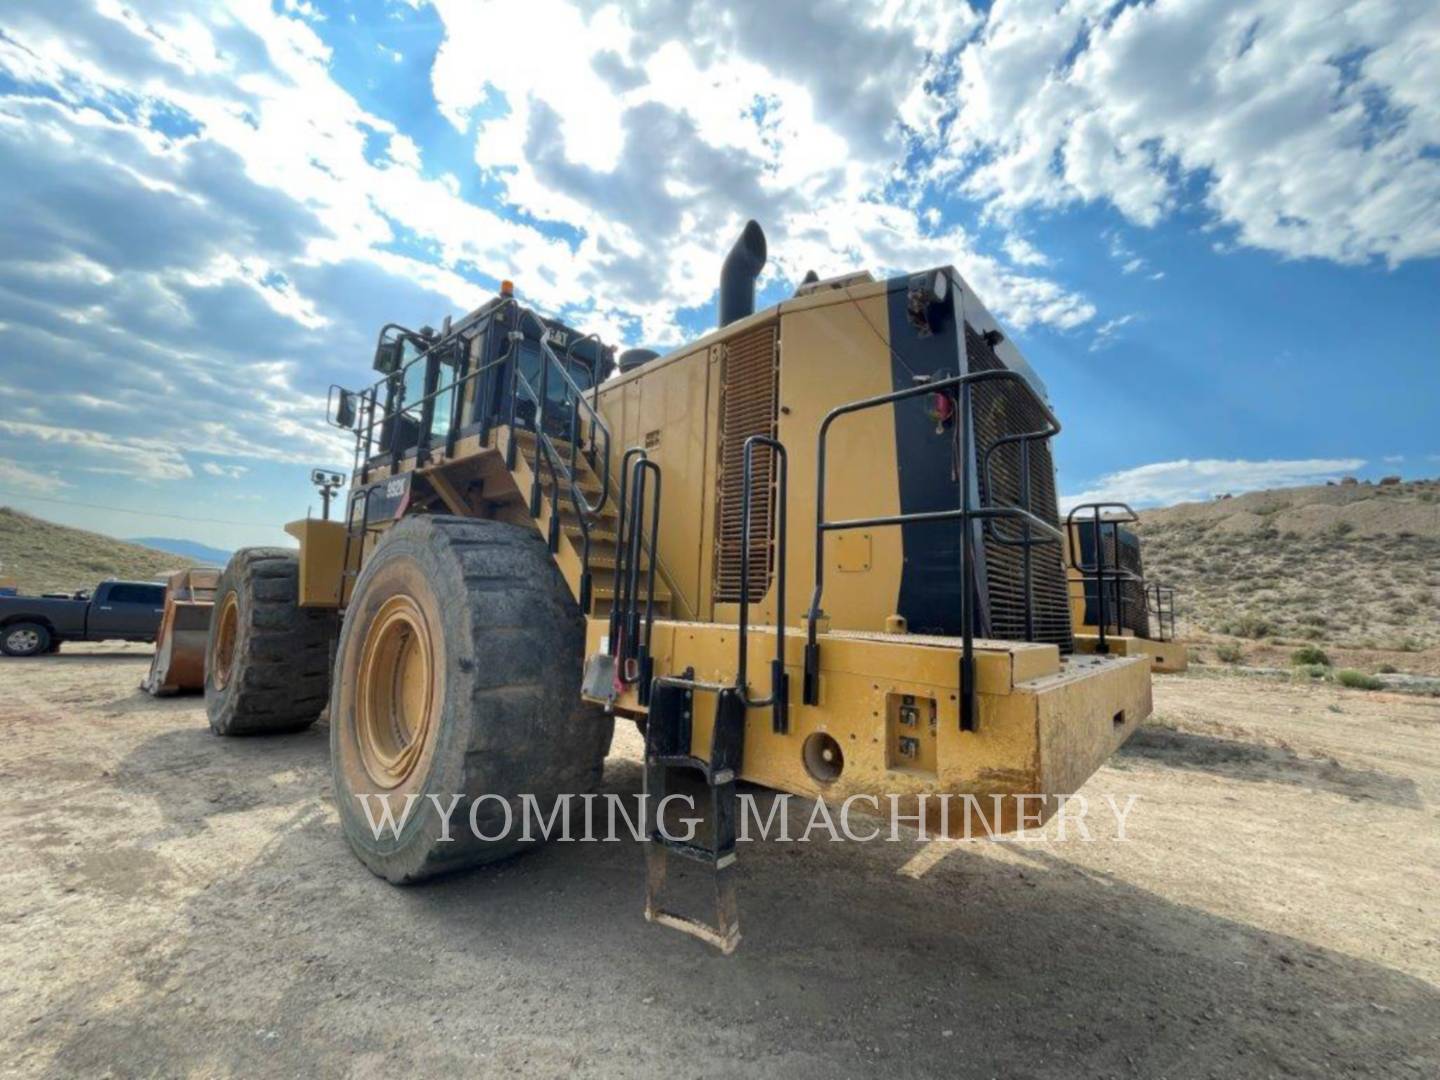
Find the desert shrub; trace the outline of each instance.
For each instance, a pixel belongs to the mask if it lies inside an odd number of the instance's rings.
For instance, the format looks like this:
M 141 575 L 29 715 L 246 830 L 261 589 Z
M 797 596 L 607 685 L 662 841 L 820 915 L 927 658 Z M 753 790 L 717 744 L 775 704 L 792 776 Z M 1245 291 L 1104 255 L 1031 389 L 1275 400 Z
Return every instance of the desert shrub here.
M 1329 532 L 1332 537 L 1339 538 L 1347 536 L 1353 532 L 1355 528 L 1354 524 L 1350 522 L 1341 520 L 1336 522 L 1330 527 Z
M 1328 668 L 1323 665 L 1315 664 L 1308 665 L 1299 665 L 1294 670 L 1296 676 L 1314 679 L 1321 679 L 1325 678 L 1328 672 Z
M 1353 669 L 1341 669 L 1335 673 L 1335 680 L 1346 688 L 1369 690 L 1376 690 L 1382 688 L 1383 684 L 1379 679 L 1372 675 Z
M 1330 661 L 1326 653 L 1316 645 L 1306 645 L 1295 650 L 1292 654 L 1292 664 L 1299 666 L 1304 665 L 1313 665 L 1328 666 Z
M 1321 627 L 1312 625 L 1302 628 L 1302 634 L 1306 639 L 1314 641 L 1322 638 L 1325 632 Z
M 1221 662 L 1232 664 L 1238 663 L 1244 658 L 1244 651 L 1238 643 L 1223 643 L 1216 646 L 1216 655 Z
M 1392 611 L 1396 614 L 1402 616 L 1412 616 L 1418 614 L 1418 608 L 1414 603 L 1407 600 L 1396 603 L 1392 607 Z
M 1263 638 L 1270 634 L 1274 628 L 1271 621 L 1257 615 L 1246 613 L 1231 621 L 1224 623 L 1220 626 L 1220 632 L 1234 636 L 1255 639 Z
M 1394 674 L 1398 672 L 1398 668 L 1391 664 L 1386 663 L 1381 665 L 1377 668 L 1377 673 L 1382 674 Z

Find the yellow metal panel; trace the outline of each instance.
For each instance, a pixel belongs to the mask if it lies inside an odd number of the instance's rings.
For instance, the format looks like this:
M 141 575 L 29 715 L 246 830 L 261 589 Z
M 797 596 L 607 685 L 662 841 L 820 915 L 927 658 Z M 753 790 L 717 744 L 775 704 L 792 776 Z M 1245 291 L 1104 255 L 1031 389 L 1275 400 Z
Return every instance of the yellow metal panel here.
M 791 678 L 790 733 L 774 734 L 768 709 L 749 710 L 746 721 L 742 778 L 780 790 L 837 802 L 854 795 L 899 796 L 902 812 L 916 813 L 921 795 L 970 794 L 978 797 L 1072 793 L 1140 723 L 1150 710 L 1148 665 L 1140 659 L 1073 657 L 1062 664 L 1054 647 L 979 642 L 976 656 L 979 717 L 975 732 L 959 731 L 958 641 L 909 635 L 821 635 L 821 698 L 817 707 L 800 703 L 804 638 L 787 634 L 785 664 Z M 674 674 L 691 667 L 700 682 L 731 685 L 736 673 L 736 628 L 714 623 L 680 623 L 656 622 L 652 650 L 657 674 Z M 893 702 L 906 696 L 934 705 L 934 744 L 921 746 L 919 762 L 899 762 L 889 737 Z M 822 733 L 835 740 L 843 757 L 839 778 L 823 783 L 805 766 L 805 740 Z M 768 694 L 768 663 L 774 654 L 774 632 L 755 628 L 750 635 L 752 693 Z M 691 752 L 705 754 L 713 721 L 714 694 L 697 693 Z M 1049 655 L 1048 675 L 1023 681 L 1014 680 L 1017 664 L 1032 671 Z M 606 630 L 604 620 L 590 620 L 589 651 L 598 651 Z M 643 714 L 632 690 L 615 703 L 621 713 Z M 1007 801 L 1004 817 L 990 824 L 997 829 L 1014 829 L 1013 806 Z M 938 801 L 926 807 L 932 829 L 940 826 Z
M 838 404 L 893 390 L 888 343 L 888 313 L 883 286 L 863 286 L 853 292 L 865 298 L 852 302 L 838 291 L 816 302 L 782 308 L 779 437 L 790 451 L 787 610 L 793 620 L 808 606 L 813 582 L 813 537 L 816 481 L 815 439 L 825 413 Z M 827 461 L 826 516 L 830 519 L 892 515 L 899 512 L 899 492 L 893 408 L 887 406 L 841 418 L 831 428 Z M 823 605 L 835 628 L 878 628 L 896 611 L 902 568 L 901 534 L 898 528 L 871 529 L 869 572 L 841 574 L 842 551 L 833 532 L 826 540 L 827 573 Z M 773 590 L 755 611 L 756 620 L 774 620 Z
M 837 569 L 843 573 L 862 573 L 870 570 L 872 562 L 872 547 L 870 532 L 847 531 L 836 534 L 833 539 L 835 550 Z
M 304 519 L 286 524 L 285 531 L 300 542 L 299 576 L 299 607 L 339 607 L 342 576 L 341 569 L 345 545 L 345 527 L 342 522 L 313 519 Z M 358 549 L 354 554 L 358 558 Z

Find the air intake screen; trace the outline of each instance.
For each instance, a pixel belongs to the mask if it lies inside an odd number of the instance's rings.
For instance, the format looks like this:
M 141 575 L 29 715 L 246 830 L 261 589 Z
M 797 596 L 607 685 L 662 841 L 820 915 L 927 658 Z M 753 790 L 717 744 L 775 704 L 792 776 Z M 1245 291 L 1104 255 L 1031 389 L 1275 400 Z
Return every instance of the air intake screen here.
M 984 547 L 990 637 L 1009 640 L 1025 640 L 1025 595 L 1022 548 L 999 543 L 994 536 L 986 536 Z M 1066 580 L 1059 544 L 1045 544 L 1032 547 L 1032 592 L 1036 641 L 1056 644 L 1064 654 L 1074 650 Z M 974 387 L 973 410 L 977 456 L 1003 435 L 1042 429 L 1046 424 L 1041 414 L 1014 389 L 1006 389 L 1003 384 L 983 383 Z M 993 453 L 989 480 L 980 472 L 980 495 L 985 506 L 1021 505 L 1019 444 L 1010 444 Z M 1058 527 L 1058 508 L 1049 440 L 1029 444 L 1031 513 Z M 971 371 L 1000 369 L 1004 367 L 991 346 L 966 323 L 966 353 Z M 1018 522 L 996 521 L 995 532 L 1011 539 L 1021 535 Z
M 721 375 L 714 599 L 718 602 L 740 601 L 744 456 L 744 443 L 751 435 L 775 436 L 778 401 L 778 323 L 771 323 L 745 331 L 725 344 Z M 773 470 L 769 451 L 757 451 L 754 458 L 750 541 L 749 600 L 758 602 L 767 592 L 773 570 Z

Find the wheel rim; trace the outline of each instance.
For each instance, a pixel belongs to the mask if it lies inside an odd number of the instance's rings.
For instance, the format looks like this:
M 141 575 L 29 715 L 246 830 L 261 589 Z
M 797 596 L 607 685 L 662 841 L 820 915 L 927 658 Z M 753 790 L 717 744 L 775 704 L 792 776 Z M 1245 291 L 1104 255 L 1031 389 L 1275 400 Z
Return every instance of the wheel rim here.
M 211 679 L 217 689 L 223 689 L 230 680 L 234 663 L 239 620 L 238 613 L 238 595 L 232 591 L 225 596 L 219 612 L 215 642 L 211 657 Z
M 32 652 L 38 649 L 40 642 L 39 634 L 36 630 L 28 628 L 12 630 L 6 637 L 7 648 L 17 652 Z
M 435 667 L 433 646 L 427 623 L 417 604 L 409 596 L 399 595 L 386 599 L 367 629 L 360 659 L 355 716 L 357 741 L 365 770 L 376 784 L 389 789 L 399 786 L 415 772 L 432 730 L 432 709 L 435 699 Z

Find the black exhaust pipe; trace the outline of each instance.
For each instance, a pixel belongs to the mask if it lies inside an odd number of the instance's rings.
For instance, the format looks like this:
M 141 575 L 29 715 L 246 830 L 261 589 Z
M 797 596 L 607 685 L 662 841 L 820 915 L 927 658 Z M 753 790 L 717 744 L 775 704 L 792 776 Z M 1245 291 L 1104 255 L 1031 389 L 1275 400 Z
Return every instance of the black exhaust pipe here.
M 718 306 L 718 328 L 755 313 L 756 280 L 767 260 L 767 247 L 764 233 L 757 221 L 749 220 L 727 255 L 722 266 Z

